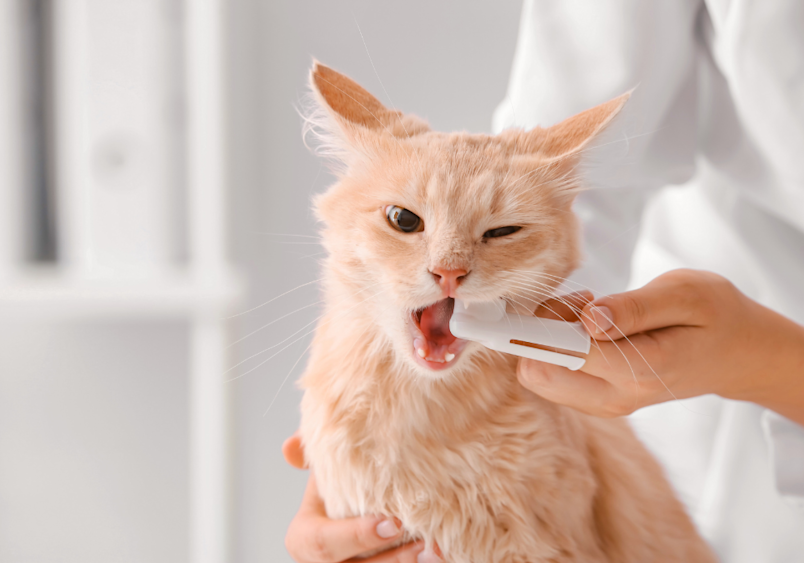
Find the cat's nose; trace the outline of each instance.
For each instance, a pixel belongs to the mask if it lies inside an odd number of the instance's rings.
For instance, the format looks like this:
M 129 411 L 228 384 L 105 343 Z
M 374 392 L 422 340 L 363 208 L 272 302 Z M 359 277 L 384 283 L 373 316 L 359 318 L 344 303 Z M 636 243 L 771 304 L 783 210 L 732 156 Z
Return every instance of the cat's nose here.
M 435 268 L 429 272 L 433 275 L 435 280 L 444 291 L 447 296 L 454 297 L 454 292 L 460 284 L 466 277 L 468 275 L 468 271 L 464 269 L 453 269 Z

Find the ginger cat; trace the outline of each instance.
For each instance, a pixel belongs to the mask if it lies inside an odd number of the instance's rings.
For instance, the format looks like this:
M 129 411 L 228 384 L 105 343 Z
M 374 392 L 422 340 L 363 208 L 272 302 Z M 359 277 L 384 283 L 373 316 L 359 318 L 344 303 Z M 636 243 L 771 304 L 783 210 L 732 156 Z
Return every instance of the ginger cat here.
M 324 264 L 326 309 L 316 332 L 308 367 L 299 384 L 305 390 L 300 431 L 306 455 L 330 518 L 377 513 L 400 518 L 409 536 L 437 544 L 449 563 L 630 562 L 709 562 L 715 560 L 674 495 L 658 464 L 637 440 L 624 419 L 597 419 L 546 401 L 522 388 L 515 377 L 516 359 L 455 338 L 447 326 L 455 296 L 469 302 L 508 298 L 537 306 L 579 265 L 579 226 L 571 210 L 574 195 L 584 187 L 577 171 L 584 147 L 604 130 L 627 101 L 627 94 L 545 129 L 509 130 L 497 136 L 433 132 L 424 120 L 388 109 L 358 84 L 329 68 L 315 62 L 310 79 L 318 110 L 308 118 L 308 127 L 320 136 L 323 151 L 340 164 L 338 182 L 314 201 L 328 255 Z

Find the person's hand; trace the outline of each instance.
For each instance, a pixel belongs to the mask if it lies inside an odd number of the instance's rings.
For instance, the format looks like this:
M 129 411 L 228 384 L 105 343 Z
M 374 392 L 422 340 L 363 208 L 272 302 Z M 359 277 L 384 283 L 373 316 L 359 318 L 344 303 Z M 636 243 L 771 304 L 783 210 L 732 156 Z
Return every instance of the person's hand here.
M 337 563 L 354 560 L 363 563 L 434 563 L 442 561 L 431 552 L 424 552 L 424 545 L 420 542 L 408 544 L 366 559 L 358 558 L 363 554 L 392 545 L 402 536 L 400 522 L 392 518 L 378 517 L 360 517 L 332 520 L 327 517 L 323 502 L 318 494 L 314 476 L 311 472 L 300 508 L 290 525 L 285 538 L 286 549 L 297 563 Z M 284 442 L 283 451 L 286 461 L 291 465 L 300 469 L 304 468 L 304 454 L 299 437 L 295 435 Z
M 708 272 L 689 270 L 676 270 L 660 276 L 641 289 L 600 298 L 591 303 L 589 292 L 573 295 L 574 305 L 569 308 L 558 300 L 548 301 L 536 314 L 582 321 L 595 340 L 585 365 L 578 371 L 526 359 L 519 360 L 518 378 L 522 385 L 544 398 L 591 414 L 607 417 L 625 415 L 650 404 L 712 393 L 728 398 L 756 402 L 800 423 L 804 423 L 804 327 L 749 299 L 725 278 Z

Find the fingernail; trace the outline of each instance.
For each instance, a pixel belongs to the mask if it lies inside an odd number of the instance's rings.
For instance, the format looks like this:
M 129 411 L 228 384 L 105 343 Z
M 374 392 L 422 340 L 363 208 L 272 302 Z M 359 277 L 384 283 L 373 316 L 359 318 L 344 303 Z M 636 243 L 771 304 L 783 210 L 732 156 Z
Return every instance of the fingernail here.
M 382 538 L 386 539 L 394 537 L 398 535 L 400 531 L 399 527 L 396 524 L 393 520 L 388 519 L 381 522 L 377 525 L 376 530 L 377 534 Z
M 442 563 L 442 559 L 436 555 L 432 549 L 428 548 L 418 554 L 417 559 L 417 563 Z
M 604 306 L 594 306 L 590 309 L 590 313 L 595 324 L 595 332 L 599 334 L 605 333 L 607 331 L 613 326 L 612 318 L 612 314 L 609 308 Z

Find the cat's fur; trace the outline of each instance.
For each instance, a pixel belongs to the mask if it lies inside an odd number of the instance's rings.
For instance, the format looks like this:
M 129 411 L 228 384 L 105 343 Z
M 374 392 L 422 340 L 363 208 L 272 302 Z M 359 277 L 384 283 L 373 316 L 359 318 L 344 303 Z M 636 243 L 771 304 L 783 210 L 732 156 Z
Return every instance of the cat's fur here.
M 545 401 L 518 385 L 515 359 L 469 343 L 451 367 L 434 372 L 416 362 L 407 325 L 412 312 L 445 297 L 430 271 L 439 267 L 469 271 L 457 294 L 468 301 L 485 301 L 528 291 L 517 285 L 515 271 L 543 272 L 560 278 L 569 275 L 579 262 L 578 225 L 570 207 L 580 184 L 576 171 L 582 149 L 605 128 L 627 100 L 627 94 L 548 129 L 510 130 L 496 136 L 433 132 L 421 119 L 390 110 L 348 78 L 316 62 L 310 80 L 319 112 L 309 119 L 324 138 L 323 149 L 342 163 L 337 183 L 315 201 L 329 255 L 324 264 L 326 310 L 316 332 L 309 364 L 300 384 L 304 389 L 301 431 L 306 457 L 331 518 L 378 513 L 399 517 L 410 536 L 438 545 L 450 563 L 618 562 L 623 563 L 714 561 L 655 462 L 622 419 L 599 419 Z M 392 204 L 412 210 L 424 219 L 424 232 L 398 233 L 388 223 L 383 209 Z M 513 236 L 484 240 L 485 230 L 509 225 L 524 227 Z

